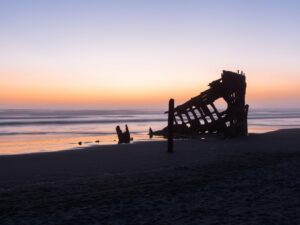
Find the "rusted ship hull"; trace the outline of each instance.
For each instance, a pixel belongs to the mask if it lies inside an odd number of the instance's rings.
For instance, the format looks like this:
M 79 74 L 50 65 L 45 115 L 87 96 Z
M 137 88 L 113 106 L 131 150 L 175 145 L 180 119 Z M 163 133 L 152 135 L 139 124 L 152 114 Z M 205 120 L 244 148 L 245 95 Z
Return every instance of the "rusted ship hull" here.
M 173 130 L 175 136 L 187 136 L 205 134 L 220 133 L 227 137 L 246 136 L 248 135 L 248 128 L 247 119 L 249 106 L 245 104 L 246 88 L 246 78 L 244 74 L 227 71 L 223 71 L 221 78 L 210 83 L 208 89 L 197 96 L 192 98 L 183 104 L 178 106 L 174 109 L 174 123 Z M 159 131 L 152 132 L 152 135 L 167 136 L 168 132 L 168 127 L 166 127 Z M 215 102 L 219 99 L 223 99 L 226 104 L 224 109 L 217 108 Z

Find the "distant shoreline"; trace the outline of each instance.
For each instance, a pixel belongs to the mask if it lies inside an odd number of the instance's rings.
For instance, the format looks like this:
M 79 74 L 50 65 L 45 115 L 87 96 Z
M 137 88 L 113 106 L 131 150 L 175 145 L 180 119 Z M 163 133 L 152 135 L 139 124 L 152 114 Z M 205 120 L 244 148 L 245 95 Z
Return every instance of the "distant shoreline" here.
M 155 138 L 154 136 L 154 138 L 146 140 L 145 139 L 141 140 L 134 140 L 129 144 L 118 144 L 117 140 L 112 143 L 105 143 L 107 142 L 96 144 L 92 143 L 86 144 L 82 143 L 84 144 L 81 146 L 77 146 L 59 150 L 52 151 L 34 152 L 21 153 L 13 154 L 0 154 L 0 158 L 3 157 L 12 157 L 16 156 L 29 155 L 34 154 L 32 155 L 49 154 L 63 153 L 65 152 L 80 151 L 101 150 L 101 148 L 104 148 L 114 146 L 120 146 L 117 148 L 122 148 L 122 146 L 141 144 L 146 144 L 150 142 L 167 142 L 166 138 L 161 137 Z M 195 137 L 191 138 L 181 138 L 175 139 L 175 144 L 176 142 L 185 141 L 204 141 L 199 139 L 203 138 L 199 136 L 199 138 Z M 267 133 L 281 131 L 279 130 L 275 131 L 271 131 L 263 133 L 249 133 L 249 137 L 252 136 L 267 134 Z M 207 135 L 208 140 L 209 139 L 221 140 L 224 139 L 220 137 L 216 138 L 216 136 L 211 136 Z M 235 140 L 244 139 L 248 137 L 244 137 L 243 138 L 239 138 L 233 139 L 233 141 Z
M 3 157 L 15 157 L 25 155 L 40 155 L 51 154 L 49 155 L 60 153 L 71 152 L 99 150 L 104 149 L 108 147 L 119 146 L 116 148 L 121 148 L 125 146 L 127 146 L 139 144 L 146 144 L 150 142 L 167 142 L 166 138 L 160 137 L 162 138 L 156 138 L 145 140 L 146 139 L 140 140 L 134 140 L 132 143 L 128 144 L 118 144 L 116 140 L 112 143 L 106 143 L 106 142 L 98 144 L 94 144 L 90 143 L 88 144 L 84 144 L 84 142 L 82 146 L 77 146 L 53 151 L 33 152 L 24 153 L 10 154 L 0 154 L 0 158 Z M 233 139 L 227 139 L 219 137 L 207 135 L 207 137 L 206 138 L 218 141 L 222 140 L 227 141 L 238 141 L 238 140 L 250 138 L 254 136 L 259 136 L 271 133 L 274 133 L 283 131 L 294 130 L 298 130 L 297 128 L 293 129 L 293 128 L 289 129 L 282 129 L 274 131 L 270 131 L 263 133 L 249 133 L 248 137 L 237 138 Z M 203 142 L 203 141 L 199 135 L 199 138 L 185 138 L 175 139 L 175 144 L 176 142 L 185 141 L 198 141 Z M 300 133 L 300 128 L 299 131 Z

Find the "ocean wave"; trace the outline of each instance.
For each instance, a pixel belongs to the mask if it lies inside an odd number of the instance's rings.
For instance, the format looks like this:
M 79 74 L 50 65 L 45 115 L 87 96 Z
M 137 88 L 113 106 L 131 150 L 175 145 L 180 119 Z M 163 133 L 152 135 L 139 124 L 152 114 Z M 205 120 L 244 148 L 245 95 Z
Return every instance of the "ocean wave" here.
M 300 112 L 298 115 L 298 113 L 296 114 L 250 114 L 248 115 L 248 119 L 299 119 L 300 117 Z
M 249 124 L 248 122 L 249 126 L 254 126 L 269 127 L 293 127 L 297 128 L 295 127 L 300 127 L 300 124 L 280 124 L 276 123 L 272 124 L 262 123 L 253 123 L 249 122 Z
M 136 109 L 128 110 L 119 110 L 115 109 L 111 110 L 50 110 L 30 109 L 4 109 L 0 110 L 0 117 L 8 117 L 12 116 L 19 117 L 17 116 L 36 117 L 60 116 L 67 117 L 89 116 L 112 116 L 110 115 L 117 116 L 138 115 L 147 115 L 160 114 L 164 111 L 162 110 L 134 110 Z
M 41 121 L 14 121 L 0 122 L 0 126 L 11 126 L 30 125 L 63 125 L 82 124 L 106 124 L 125 123 L 139 123 L 146 122 L 144 123 L 151 122 L 161 122 L 166 121 L 166 119 L 160 118 L 156 119 L 131 119 L 127 120 L 122 119 L 116 120 L 74 120 L 70 121 L 66 120 L 62 121 L 49 121 L 45 120 Z
M 27 126 L 34 125 L 38 126 L 47 125 L 65 125 L 88 124 L 105 124 L 128 123 L 143 123 L 160 122 L 164 122 L 168 119 L 163 117 L 159 118 L 126 118 L 121 117 L 118 119 L 119 118 L 113 119 L 92 119 L 88 118 L 74 119 L 66 119 L 60 120 L 50 119 L 40 120 L 42 119 L 33 120 L 35 119 L 29 120 L 0 120 L 0 126 Z M 298 116 L 271 116 L 273 117 L 267 116 L 249 116 L 248 118 L 250 123 L 256 121 L 270 121 L 274 120 L 274 122 L 276 122 L 280 120 L 290 120 L 294 119 L 298 121 L 299 119 L 300 121 L 300 115 Z
M 117 134 L 114 132 L 102 132 L 104 131 L 98 132 L 88 132 L 84 131 L 82 132 L 74 131 L 66 132 L 68 131 L 60 132 L 54 132 L 49 131 L 45 132 L 0 132 L 0 136 L 7 136 L 24 135 L 90 135 L 94 136 L 107 135 L 112 135 Z M 135 131 L 130 132 L 133 134 L 137 134 L 142 132 Z

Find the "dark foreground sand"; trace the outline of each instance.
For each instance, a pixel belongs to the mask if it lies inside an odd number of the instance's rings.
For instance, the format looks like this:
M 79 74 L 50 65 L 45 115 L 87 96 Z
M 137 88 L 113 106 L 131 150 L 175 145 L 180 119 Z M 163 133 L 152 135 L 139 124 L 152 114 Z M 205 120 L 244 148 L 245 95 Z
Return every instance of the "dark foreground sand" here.
M 121 225 L 150 224 L 176 224 L 180 225 L 201 224 L 280 224 L 295 225 L 300 224 L 300 129 L 284 130 L 260 135 L 251 135 L 248 139 L 230 140 L 188 140 L 176 141 L 174 154 L 165 153 L 166 146 L 165 142 L 153 142 L 124 145 L 94 147 L 82 150 L 0 157 L 0 224 L 32 225 L 37 224 L 112 224 Z

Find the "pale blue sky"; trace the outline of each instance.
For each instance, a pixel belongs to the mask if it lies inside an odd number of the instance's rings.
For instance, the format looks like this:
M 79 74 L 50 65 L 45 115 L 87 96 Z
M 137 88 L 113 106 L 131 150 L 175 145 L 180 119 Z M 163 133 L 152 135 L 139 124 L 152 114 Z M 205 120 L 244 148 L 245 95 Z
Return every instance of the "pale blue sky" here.
M 169 95 L 182 100 L 189 95 L 196 94 L 205 88 L 209 80 L 218 78 L 222 69 L 232 70 L 243 69 L 248 77 L 250 103 L 260 106 L 266 104 L 271 106 L 299 104 L 300 91 L 296 88 L 300 86 L 300 69 L 299 65 L 300 53 L 300 1 L 257 0 L 247 1 L 214 0 L 210 1 L 155 1 L 130 1 L 54 0 L 49 1 L 37 0 L 0 0 L 0 76 L 2 80 L 0 88 L 6 90 L 0 99 L 7 105 L 19 104 L 39 104 L 39 100 L 22 95 L 28 88 L 42 94 L 41 90 L 66 90 L 72 92 L 91 92 L 85 98 L 94 98 L 91 104 L 115 105 L 121 103 L 117 100 L 125 92 L 135 92 L 122 99 L 137 104 L 142 104 L 133 96 L 142 92 L 146 100 L 151 98 L 151 92 L 164 90 L 161 99 L 157 98 L 152 104 L 162 105 Z M 102 96 L 111 95 L 110 91 L 116 93 L 111 102 Z M 82 104 L 82 102 L 76 102 L 65 96 L 66 101 L 71 104 Z M 20 97 L 8 91 L 21 89 Z M 55 105 L 55 96 L 44 97 Z M 167 81 L 173 80 L 172 85 Z M 264 91 L 264 84 L 268 86 Z

